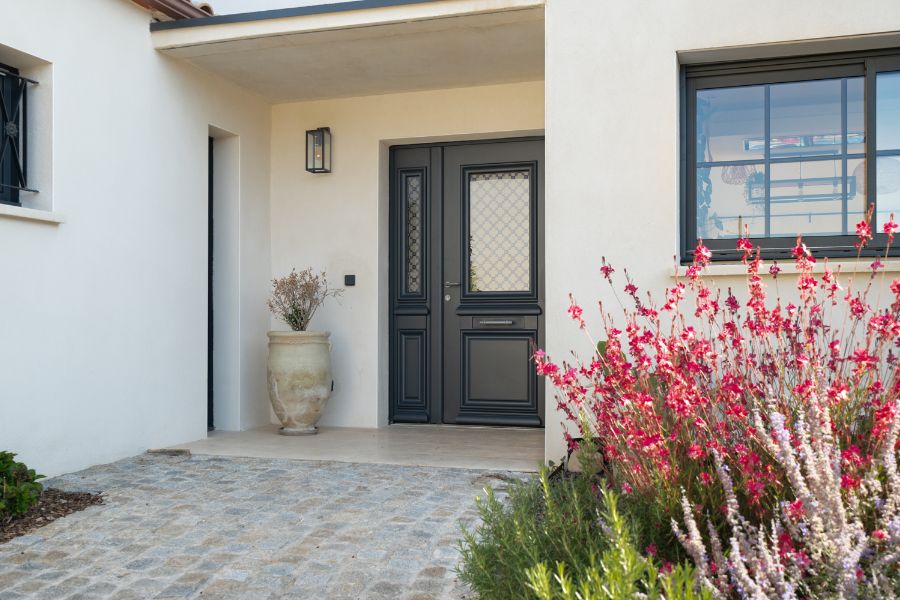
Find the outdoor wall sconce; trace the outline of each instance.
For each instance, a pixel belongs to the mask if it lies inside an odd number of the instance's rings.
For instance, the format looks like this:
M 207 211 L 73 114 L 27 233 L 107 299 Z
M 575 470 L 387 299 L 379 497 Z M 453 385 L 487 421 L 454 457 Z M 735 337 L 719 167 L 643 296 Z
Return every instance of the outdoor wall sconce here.
M 306 170 L 311 173 L 330 173 L 332 170 L 332 137 L 329 127 L 321 127 L 317 129 L 306 131 Z

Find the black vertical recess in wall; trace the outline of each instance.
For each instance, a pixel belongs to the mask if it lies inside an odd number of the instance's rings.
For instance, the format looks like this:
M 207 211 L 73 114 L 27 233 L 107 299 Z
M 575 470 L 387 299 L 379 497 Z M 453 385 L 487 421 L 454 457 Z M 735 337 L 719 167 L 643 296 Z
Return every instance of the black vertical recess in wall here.
M 214 408 L 213 363 L 214 341 L 213 294 L 214 219 L 213 202 L 214 154 L 213 149 L 215 140 L 209 136 L 208 141 L 208 358 L 207 389 L 208 415 L 207 424 L 210 431 L 214 429 Z

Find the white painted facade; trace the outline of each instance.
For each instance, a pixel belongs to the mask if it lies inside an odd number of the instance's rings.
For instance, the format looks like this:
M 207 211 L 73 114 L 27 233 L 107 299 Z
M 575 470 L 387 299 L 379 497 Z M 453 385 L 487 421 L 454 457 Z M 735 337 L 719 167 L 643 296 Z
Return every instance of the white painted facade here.
M 683 63 L 876 48 L 900 45 L 900 6 L 891 0 L 866 0 L 844 15 L 833 2 L 817 0 L 766 0 L 748 5 L 714 0 L 642 1 L 616 3 L 549 0 L 547 4 L 546 114 L 547 206 L 547 332 L 548 352 L 559 357 L 576 348 L 582 355 L 591 349 L 583 334 L 573 327 L 566 313 L 570 291 L 588 308 L 598 299 L 615 303 L 599 273 L 600 256 L 605 256 L 620 269 L 625 266 L 642 289 L 654 291 L 657 297 L 672 283 L 673 259 L 679 249 L 679 67 Z M 745 290 L 743 270 L 717 263 L 709 271 L 718 287 Z M 548 415 L 546 434 L 547 457 L 558 456 L 563 446 L 559 433 L 559 419 Z M 600 23 L 615 24 L 598 36 L 596 26 Z M 791 288 L 785 280 L 779 289 Z
M 0 443 L 45 474 L 53 475 L 206 435 L 207 209 L 207 138 L 211 127 L 234 134 L 233 193 L 222 211 L 220 239 L 229 252 L 222 259 L 217 319 L 221 317 L 220 389 L 223 425 L 231 429 L 253 427 L 269 420 L 265 397 L 265 336 L 269 316 L 264 305 L 269 277 L 269 150 L 271 107 L 261 97 L 153 51 L 149 33 L 149 13 L 124 0 L 81 0 L 74 2 L 11 0 L 5 3 L 0 62 L 38 65 L 24 72 L 40 82 L 33 92 L 29 173 L 39 195 L 21 194 L 24 210 L 9 210 L 29 219 L 0 213 Z M 64 219 L 59 223 L 33 218 Z
M 326 270 L 334 284 L 352 272 L 358 284 L 318 313 L 314 326 L 333 331 L 335 392 L 322 423 L 333 426 L 380 427 L 387 425 L 387 154 L 390 144 L 545 133 L 546 139 L 546 343 L 552 355 L 590 348 L 566 315 L 569 291 L 588 305 L 607 294 L 597 272 L 601 255 L 630 271 L 643 289 L 661 290 L 671 282 L 672 258 L 679 249 L 679 71 L 682 64 L 900 46 L 900 10 L 894 0 L 862 0 L 849 11 L 814 0 L 762 0 L 751 7 L 713 0 L 640 0 L 618 4 L 583 0 L 449 0 L 311 16 L 149 32 L 150 15 L 126 0 L 8 0 L 12 26 L 0 30 L 0 62 L 16 63 L 40 83 L 34 94 L 31 178 L 41 194 L 23 198 L 24 209 L 0 208 L 0 445 L 50 475 L 205 436 L 206 427 L 206 137 L 216 135 L 216 425 L 225 430 L 249 429 L 270 420 L 265 388 L 265 331 L 277 325 L 264 308 L 270 277 L 309 265 Z M 454 71 L 452 48 L 462 38 L 489 56 L 503 56 L 504 44 L 491 43 L 491 32 L 522 40 L 523 65 L 491 69 L 489 59 L 474 74 Z M 322 176 L 303 172 L 304 130 L 329 125 L 335 136 L 334 173 Z M 218 0 L 211 3 L 222 14 L 314 4 L 273 0 Z M 555 460 L 562 452 L 559 419 L 548 389 L 545 457 Z M 734 265 L 714 265 L 711 272 L 722 286 L 742 284 Z M 400 42 L 411 55 L 446 52 L 447 60 L 419 64 L 390 49 Z M 360 47 L 378 55 L 382 70 L 354 70 Z M 328 79 L 308 77 L 325 62 Z M 288 84 L 308 76 L 302 90 Z M 537 14 L 541 40 L 532 35 Z

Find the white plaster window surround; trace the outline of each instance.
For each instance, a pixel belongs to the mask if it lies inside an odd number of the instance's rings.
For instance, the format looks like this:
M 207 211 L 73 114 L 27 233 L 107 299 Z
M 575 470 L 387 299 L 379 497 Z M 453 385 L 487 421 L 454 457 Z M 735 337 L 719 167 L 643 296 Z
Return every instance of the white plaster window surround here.
M 841 276 L 847 276 L 854 273 L 868 278 L 870 271 L 869 265 L 876 259 L 871 257 L 861 257 L 857 263 L 855 259 L 845 260 L 828 260 L 828 267 L 836 273 L 840 268 Z M 703 277 L 744 277 L 747 273 L 747 266 L 739 262 L 709 264 L 701 273 Z M 778 276 L 788 276 L 800 274 L 793 260 L 777 260 L 778 266 L 781 270 Z M 889 259 L 879 258 L 883 265 L 879 272 L 892 273 L 900 273 L 900 259 Z M 825 259 L 818 259 L 814 267 L 814 274 L 822 274 L 824 271 Z M 771 260 L 764 260 L 760 273 L 767 276 L 769 268 L 775 261 Z M 678 277 L 684 279 L 687 265 L 679 266 Z M 674 279 L 676 275 L 674 271 L 670 271 L 669 276 Z
M 20 191 L 18 197 L 20 206 L 0 203 L 0 219 L 11 219 L 56 225 L 64 222 L 64 217 L 54 205 L 52 168 L 53 112 L 53 66 L 50 62 L 10 47 L 0 44 L 0 62 L 18 70 L 21 77 L 36 81 L 38 84 L 29 84 L 27 91 L 27 106 L 25 126 L 27 138 L 25 148 L 27 186 L 37 192 Z
M 0 204 L 0 218 L 7 218 L 43 222 L 51 224 L 60 224 L 64 222 L 64 215 L 56 211 L 51 211 L 17 206 L 5 204 Z

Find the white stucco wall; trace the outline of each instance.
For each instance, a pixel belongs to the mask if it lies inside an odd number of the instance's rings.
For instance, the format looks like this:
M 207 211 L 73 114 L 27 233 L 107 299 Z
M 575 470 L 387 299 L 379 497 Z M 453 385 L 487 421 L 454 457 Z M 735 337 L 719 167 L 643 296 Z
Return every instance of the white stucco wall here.
M 749 58 L 804 51 L 802 47 L 774 48 L 764 44 L 789 44 L 798 40 L 837 38 L 810 47 L 818 52 L 897 45 L 897 39 L 845 38 L 900 31 L 900 7 L 895 0 L 862 0 L 849 11 L 819 0 L 762 0 L 751 5 L 719 0 L 638 0 L 630 2 L 595 2 L 584 0 L 548 0 L 546 10 L 547 196 L 547 336 L 550 353 L 565 357 L 572 348 L 588 353 L 591 346 L 566 316 L 567 295 L 571 290 L 587 309 L 600 297 L 612 302 L 599 275 L 600 258 L 604 255 L 620 268 L 627 267 L 640 287 L 660 292 L 671 283 L 672 258 L 678 251 L 679 185 L 679 53 L 744 45 L 756 46 L 734 55 Z M 564 447 L 559 431 L 559 421 L 548 395 L 547 458 L 561 456 Z M 742 277 L 716 277 L 719 286 L 743 289 Z M 693 53 L 690 60 L 702 60 L 702 54 Z M 710 59 L 723 54 L 707 53 Z
M 387 201 L 388 147 L 393 144 L 459 139 L 465 137 L 490 138 L 543 131 L 543 82 L 457 89 L 275 105 L 272 117 L 271 241 L 273 274 L 279 275 L 308 266 L 327 271 L 331 283 L 342 287 L 344 274 L 357 274 L 357 286 L 346 289 L 342 299 L 327 303 L 314 318 L 311 328 L 332 331 L 335 390 L 321 422 L 326 425 L 373 427 L 387 424 L 387 246 L 388 242 Z M 334 137 L 334 173 L 315 175 L 304 172 L 305 130 L 329 125 Z M 272 321 L 273 328 L 285 329 L 285 325 Z
M 233 319 L 221 335 L 221 352 L 239 371 L 228 373 L 223 397 L 242 403 L 230 410 L 228 428 L 243 428 L 268 421 L 265 393 L 265 331 L 268 319 L 264 304 L 269 276 L 269 214 L 268 209 L 270 108 L 262 99 L 157 53 L 151 46 L 148 13 L 126 0 L 5 0 L 0 45 L 33 55 L 50 65 L 40 86 L 45 101 L 51 95 L 52 134 L 34 141 L 32 167 L 43 189 L 39 199 L 22 194 L 24 204 L 64 214 L 64 224 L 0 218 L 0 449 L 11 450 L 40 472 L 51 475 L 206 436 L 207 355 L 207 136 L 211 125 L 236 135 L 241 149 L 232 165 L 238 191 L 233 195 L 229 225 L 221 244 L 238 250 L 227 267 L 231 290 L 221 290 Z

